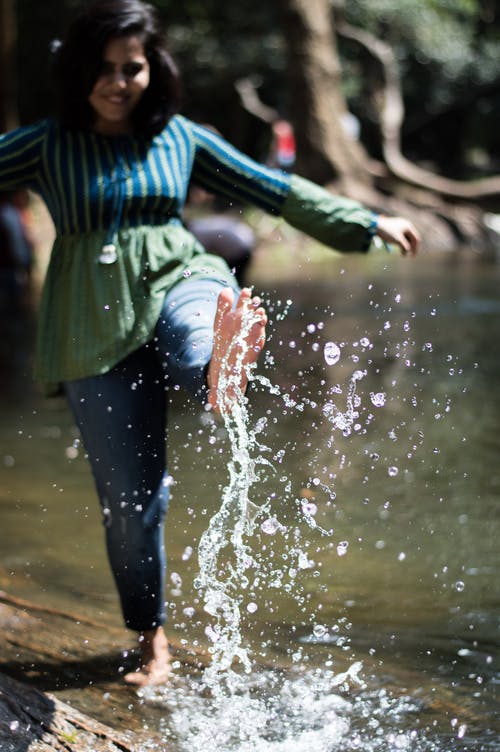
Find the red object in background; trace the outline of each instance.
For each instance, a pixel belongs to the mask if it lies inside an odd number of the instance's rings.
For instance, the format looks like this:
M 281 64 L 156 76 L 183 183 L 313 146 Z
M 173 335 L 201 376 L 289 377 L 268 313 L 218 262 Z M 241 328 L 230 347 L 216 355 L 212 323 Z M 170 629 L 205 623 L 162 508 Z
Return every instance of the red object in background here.
M 290 167 L 295 162 L 296 147 L 293 129 L 290 123 L 284 120 L 279 120 L 273 123 L 272 129 L 275 141 L 274 148 L 276 165 L 283 168 Z

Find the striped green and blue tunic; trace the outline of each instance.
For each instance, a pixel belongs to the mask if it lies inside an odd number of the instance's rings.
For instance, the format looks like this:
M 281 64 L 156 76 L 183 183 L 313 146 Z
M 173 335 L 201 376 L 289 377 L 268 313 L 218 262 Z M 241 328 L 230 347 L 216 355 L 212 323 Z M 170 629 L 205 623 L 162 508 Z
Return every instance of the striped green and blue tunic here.
M 45 120 L 0 136 L 0 191 L 23 187 L 39 193 L 48 207 L 57 231 L 42 295 L 35 369 L 37 377 L 46 385 L 105 372 L 152 337 L 167 290 L 188 275 L 229 279 L 229 270 L 223 260 L 206 252 L 182 224 L 182 213 L 190 180 L 213 193 L 219 194 L 279 216 L 330 246 L 345 250 L 366 250 L 374 222 L 372 213 L 356 203 L 337 197 L 297 176 L 267 168 L 244 155 L 213 132 L 179 115 L 172 118 L 162 133 L 147 142 L 130 136 L 108 137 L 90 131 L 72 132 L 62 129 L 55 121 Z

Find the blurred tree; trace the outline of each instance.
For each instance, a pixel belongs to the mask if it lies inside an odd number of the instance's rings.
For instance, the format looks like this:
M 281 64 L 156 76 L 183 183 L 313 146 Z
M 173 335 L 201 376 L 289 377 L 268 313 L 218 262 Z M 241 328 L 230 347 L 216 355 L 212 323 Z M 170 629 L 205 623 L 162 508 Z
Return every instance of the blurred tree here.
M 387 194 L 407 194 L 405 183 L 424 186 L 421 204 L 436 206 L 427 189 L 432 188 L 443 196 L 476 197 L 499 193 L 493 175 L 499 168 L 500 71 L 498 66 L 499 16 L 498 0 L 350 0 L 282 0 L 278 3 L 256 0 L 250 6 L 241 0 L 221 4 L 218 0 L 152 0 L 164 21 L 169 45 L 182 70 L 185 84 L 184 113 L 198 120 L 212 124 L 238 146 L 259 159 L 265 158 L 271 137 L 269 124 L 244 108 L 236 87 L 242 79 L 249 80 L 262 105 L 294 123 L 298 150 L 297 171 L 322 182 L 335 181 L 340 189 L 376 204 L 381 198 L 372 188 L 381 188 Z M 50 103 L 50 41 L 61 36 L 71 16 L 84 0 L 16 0 L 19 35 L 18 66 L 20 121 L 27 122 L 47 114 Z M 433 183 L 423 165 L 452 179 L 490 175 L 490 183 L 464 189 L 457 183 Z M 359 141 L 347 132 L 348 109 L 358 117 L 361 133 Z
M 360 145 L 346 129 L 348 110 L 342 87 L 342 75 L 330 5 L 329 0 L 282 0 L 286 33 L 287 65 L 291 104 L 291 116 L 296 131 L 297 153 L 297 170 L 318 182 L 323 183 L 333 180 L 348 193 L 353 193 L 356 184 L 370 184 L 371 178 L 367 169 L 367 157 Z
M 18 41 L 16 58 L 18 75 L 18 96 L 19 118 L 23 124 L 45 116 L 51 112 L 52 92 L 50 71 L 51 59 L 51 43 L 62 36 L 69 20 L 81 4 L 76 0 L 44 0 L 40 3 L 36 0 L 15 0 L 18 31 Z
M 354 27 L 364 30 L 392 50 L 399 77 L 404 83 L 405 118 L 401 134 L 404 150 L 419 160 L 430 160 L 449 177 L 463 178 L 500 171 L 500 134 L 497 126 L 500 115 L 500 67 L 498 63 L 498 52 L 500 41 L 500 7 L 497 0 L 417 0 L 354 0 L 348 3 L 334 0 L 342 19 Z M 374 156 L 381 157 L 381 148 L 378 117 L 380 89 L 383 78 L 380 63 L 370 51 L 340 38 L 344 75 L 344 85 L 348 88 L 350 105 L 363 123 L 363 140 Z
M 339 29 L 340 33 L 358 43 L 370 51 L 371 56 L 379 62 L 383 70 L 383 84 L 380 88 L 379 107 L 378 105 L 383 158 L 391 173 L 401 179 L 448 196 L 467 199 L 475 199 L 500 193 L 500 178 L 495 177 L 466 181 L 456 181 L 442 177 L 419 167 L 403 156 L 401 149 L 401 129 L 403 124 L 405 111 L 403 101 L 398 63 L 391 47 L 368 32 L 341 22 Z
M 14 4 L 14 0 L 0 0 L 0 132 L 15 127 L 17 120 L 16 75 L 15 57 L 16 41 L 16 24 Z
M 361 123 L 361 141 L 373 159 L 383 159 L 378 106 L 384 78 L 380 63 L 361 45 L 340 37 L 338 54 L 336 29 L 330 27 L 327 6 L 334 9 L 338 18 L 369 33 L 392 49 L 402 83 L 405 116 L 401 131 L 402 150 L 415 161 L 432 163 L 448 177 L 467 178 L 477 174 L 490 174 L 500 169 L 500 137 L 497 125 L 500 114 L 500 71 L 497 60 L 500 31 L 498 0 L 367 0 L 327 0 L 314 6 L 316 14 L 322 12 L 324 43 L 331 39 L 336 66 L 327 77 L 329 96 L 335 97 L 334 112 L 341 98 Z M 277 111 L 283 118 L 297 119 L 299 155 L 307 145 L 312 146 L 312 134 L 301 136 L 304 112 L 295 90 L 300 75 L 290 45 L 288 20 L 282 11 L 289 4 L 255 0 L 250 7 L 241 0 L 223 4 L 218 0 L 152 0 L 164 21 L 170 46 L 184 74 L 185 89 L 184 112 L 196 119 L 211 123 L 240 147 L 259 157 L 266 155 L 270 137 L 269 128 L 243 110 L 234 82 L 250 77 L 263 102 Z M 84 0 L 16 0 L 19 34 L 18 68 L 20 121 L 27 122 L 46 114 L 50 100 L 50 40 L 61 36 L 68 21 Z M 339 130 L 338 139 L 344 151 L 344 138 Z M 317 102 L 326 114 L 326 102 Z M 3 5 L 13 4 L 15 0 L 2 0 Z

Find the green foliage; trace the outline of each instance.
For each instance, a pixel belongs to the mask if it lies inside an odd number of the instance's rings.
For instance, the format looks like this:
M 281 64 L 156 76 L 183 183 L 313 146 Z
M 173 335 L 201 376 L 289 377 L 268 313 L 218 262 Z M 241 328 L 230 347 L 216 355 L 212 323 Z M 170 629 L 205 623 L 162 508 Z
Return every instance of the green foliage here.
M 156 0 L 155 5 L 164 21 L 169 46 L 182 71 L 185 92 L 184 111 L 199 120 L 211 123 L 235 143 L 262 157 L 267 149 L 266 130 L 259 122 L 245 114 L 242 110 L 234 84 L 240 78 L 251 76 L 258 86 L 263 100 L 283 111 L 286 105 L 282 82 L 284 65 L 282 32 L 276 4 L 256 0 L 251 6 L 241 0 L 223 4 L 218 0 L 185 0 L 182 4 L 172 0 Z
M 495 71 L 492 61 L 492 40 L 484 33 L 489 31 L 498 42 L 498 29 L 492 24 L 484 28 L 481 4 L 476 0 L 391 0 L 354 0 L 346 6 L 347 15 L 352 22 L 369 29 L 374 33 L 384 36 L 398 47 L 403 58 L 413 54 L 422 64 L 433 63 L 439 66 L 447 77 L 453 80 L 461 78 L 472 70 L 482 80 L 490 80 L 498 75 L 498 59 Z
M 500 116 L 500 73 L 498 63 L 500 12 L 497 0 L 346 0 L 341 4 L 347 20 L 377 35 L 392 46 L 400 66 L 406 110 L 403 145 L 408 156 L 433 162 L 445 173 L 460 176 L 475 171 L 500 171 L 500 144 L 497 124 Z M 185 93 L 183 111 L 198 120 L 211 123 L 235 143 L 259 158 L 266 152 L 270 129 L 243 111 L 234 84 L 238 78 L 252 76 L 262 100 L 286 117 L 287 103 L 284 50 L 285 33 L 278 0 L 234 0 L 230 4 L 215 0 L 151 0 L 158 10 L 166 29 L 169 46 L 183 73 Z M 17 0 L 19 31 L 18 78 L 21 119 L 24 123 L 46 114 L 50 104 L 50 41 L 62 35 L 65 27 L 80 5 L 80 0 Z M 344 73 L 344 90 L 351 107 L 361 121 L 363 138 L 374 156 L 379 156 L 375 109 L 370 105 L 372 92 L 379 85 L 381 72 L 371 57 L 356 44 L 341 42 L 340 48 Z
M 371 0 L 350 0 L 345 6 L 346 19 L 351 23 L 366 29 L 391 45 L 398 58 L 406 107 L 404 134 L 406 147 L 416 158 L 431 160 L 446 173 L 459 177 L 486 170 L 492 172 L 500 170 L 500 142 L 496 125 L 500 114 L 500 69 L 498 63 L 498 53 L 500 38 L 499 11 L 493 0 Z M 374 112 L 367 108 L 367 67 L 366 53 L 345 44 L 340 48 L 345 50 L 347 91 L 356 114 L 368 111 L 368 119 L 364 118 L 366 134 L 373 139 L 372 151 L 376 151 L 376 133 L 373 128 Z

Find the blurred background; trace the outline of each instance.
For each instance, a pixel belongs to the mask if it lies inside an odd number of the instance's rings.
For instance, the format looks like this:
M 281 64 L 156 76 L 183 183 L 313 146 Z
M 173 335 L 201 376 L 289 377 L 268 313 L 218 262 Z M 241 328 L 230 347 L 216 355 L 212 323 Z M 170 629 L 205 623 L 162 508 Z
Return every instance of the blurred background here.
M 323 59 L 324 69 L 333 73 L 322 86 L 327 97 L 339 86 L 353 116 L 357 119 L 360 139 L 372 159 L 382 159 L 379 109 L 392 55 L 397 66 L 405 112 L 401 140 L 404 153 L 420 164 L 431 165 L 440 173 L 456 179 L 495 174 L 500 166 L 500 139 L 497 125 L 500 112 L 500 77 L 498 61 L 499 11 L 496 0 L 355 0 L 351 2 L 319 0 L 310 3 L 282 0 L 273 3 L 257 0 L 250 5 L 240 0 L 225 5 L 214 0 L 153 1 L 165 23 L 169 45 L 184 75 L 186 115 L 212 124 L 243 149 L 261 158 L 268 152 L 270 133 L 260 118 L 244 109 L 236 83 L 249 79 L 263 103 L 288 120 L 298 111 L 291 82 L 297 68 L 311 53 Z M 0 130 L 47 115 L 51 104 L 50 67 L 51 44 L 64 34 L 64 29 L 81 4 L 73 0 L 1 0 L 1 51 Z M 310 52 L 306 48 L 317 36 L 332 36 L 331 59 L 341 61 L 341 70 L 335 68 L 320 45 Z M 309 33 L 294 34 L 302 25 L 309 26 Z M 343 114 L 331 110 L 332 121 Z M 353 28 L 359 32 L 355 40 L 349 30 Z
M 282 390 L 279 397 L 256 391 L 253 408 L 269 420 L 266 436 L 277 469 L 253 491 L 287 525 L 305 528 L 308 554 L 319 564 L 302 574 L 307 614 L 281 592 L 262 590 L 258 614 L 247 617 L 246 636 L 291 661 L 296 650 L 311 651 L 311 666 L 353 655 L 364 662 L 370 685 L 359 707 L 362 718 L 389 717 L 371 687 L 421 698 L 421 705 L 401 710 L 401 729 L 426 729 L 427 740 L 402 746 L 376 731 L 365 734 L 365 750 L 498 750 L 498 629 L 500 610 L 498 544 L 499 369 L 500 129 L 500 9 L 496 0 L 259 0 L 222 3 L 218 0 L 156 0 L 171 49 L 184 75 L 184 114 L 212 126 L 251 156 L 293 170 L 382 211 L 402 213 L 414 219 L 424 238 L 421 257 L 410 261 L 374 248 L 366 257 L 342 257 L 257 211 L 233 207 L 234 217 L 252 229 L 251 258 L 244 275 L 265 297 L 271 320 L 265 369 Z M 0 499 L 2 518 L 0 573 L 4 588 L 65 609 L 83 608 L 98 618 L 118 623 L 116 597 L 104 556 L 99 513 L 83 448 L 64 401 L 42 399 L 30 375 L 37 302 L 52 238 L 51 220 L 34 196 L 14 196 L 27 250 L 2 288 L 0 356 Z M 168 593 L 172 632 L 204 641 L 206 619 L 191 586 L 198 567 L 193 552 L 226 483 L 228 450 L 223 433 L 212 435 L 196 410 L 172 395 L 171 471 L 176 478 L 167 534 L 172 578 Z M 51 48 L 81 4 L 70 0 L 0 0 L 0 132 L 51 113 L 50 73 Z M 343 409 L 351 375 L 358 368 L 368 373 L 358 387 L 360 422 L 348 435 L 335 434 L 323 408 L 333 400 Z M 319 524 L 336 529 L 332 544 L 308 530 L 295 501 L 303 494 L 318 506 Z M 329 369 L 321 353 L 329 341 L 342 351 L 341 364 Z M 215 210 L 202 199 L 188 209 L 193 216 Z M 337 749 L 359 749 L 352 734 Z M 303 411 L 289 406 L 307 396 L 309 407 Z M 343 654 L 337 631 L 353 652 Z M 272 546 L 260 532 L 253 543 Z M 273 544 L 281 557 L 287 542 Z M 335 487 L 335 504 L 324 487 Z

